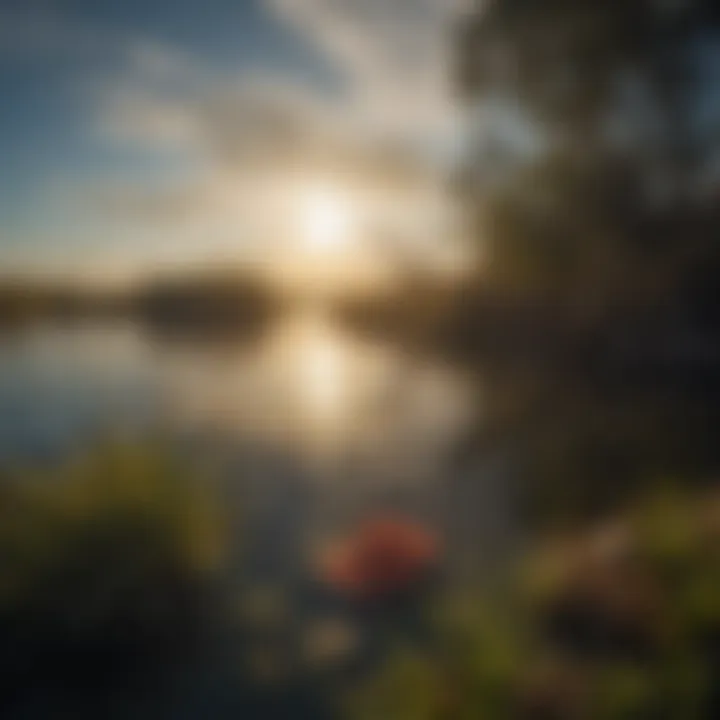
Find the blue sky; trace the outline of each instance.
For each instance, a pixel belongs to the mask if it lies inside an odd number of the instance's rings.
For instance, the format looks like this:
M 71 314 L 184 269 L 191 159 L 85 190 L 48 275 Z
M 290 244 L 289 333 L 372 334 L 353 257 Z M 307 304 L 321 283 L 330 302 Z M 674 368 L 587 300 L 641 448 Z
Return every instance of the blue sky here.
M 452 113 L 446 85 L 445 37 L 455 8 L 451 0 L 155 0 L 1 0 L 0 13 L 0 262 L 6 266 L 77 264 L 83 259 L 127 256 L 142 258 L 142 249 L 157 245 L 167 257 L 203 247 L 211 233 L 260 238 L 256 223 L 250 217 L 260 176 L 269 184 L 301 165 L 374 183 L 373 176 L 387 178 L 386 147 L 401 147 L 416 157 L 407 164 L 413 171 L 392 181 L 397 192 L 426 192 L 434 160 L 453 144 Z M 238 206 L 247 209 L 237 229 L 217 201 L 230 182 L 237 190 Z M 178 229 L 177 207 L 190 219 Z

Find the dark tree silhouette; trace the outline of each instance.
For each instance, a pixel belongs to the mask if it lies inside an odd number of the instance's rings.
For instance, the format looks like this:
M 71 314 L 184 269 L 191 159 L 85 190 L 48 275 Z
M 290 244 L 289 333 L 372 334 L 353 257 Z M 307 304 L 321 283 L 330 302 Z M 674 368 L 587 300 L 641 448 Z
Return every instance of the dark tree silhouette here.
M 651 317 L 662 333 L 699 326 L 715 340 L 720 304 L 713 281 L 720 264 L 717 236 L 720 153 L 720 13 L 717 3 L 706 0 L 611 0 L 601 3 L 590 0 L 497 0 L 461 29 L 458 75 L 460 86 L 467 100 L 504 119 L 503 154 L 485 136 L 483 145 L 495 148 L 491 163 L 480 153 L 474 153 L 471 194 L 479 214 L 490 263 L 489 280 L 499 288 L 538 307 L 550 305 L 558 319 L 568 315 L 585 329 L 602 318 L 605 330 L 627 326 L 634 312 L 644 328 Z

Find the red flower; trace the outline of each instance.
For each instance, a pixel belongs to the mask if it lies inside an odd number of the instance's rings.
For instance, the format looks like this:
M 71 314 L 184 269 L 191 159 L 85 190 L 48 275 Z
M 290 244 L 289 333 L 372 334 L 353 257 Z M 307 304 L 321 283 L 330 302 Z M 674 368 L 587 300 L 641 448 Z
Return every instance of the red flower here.
M 324 579 L 330 586 L 356 599 L 372 600 L 396 596 L 416 587 L 436 564 L 439 556 L 439 542 L 435 535 L 417 524 L 407 520 L 382 517 L 364 522 L 351 536 L 330 549 L 323 559 L 322 568 Z

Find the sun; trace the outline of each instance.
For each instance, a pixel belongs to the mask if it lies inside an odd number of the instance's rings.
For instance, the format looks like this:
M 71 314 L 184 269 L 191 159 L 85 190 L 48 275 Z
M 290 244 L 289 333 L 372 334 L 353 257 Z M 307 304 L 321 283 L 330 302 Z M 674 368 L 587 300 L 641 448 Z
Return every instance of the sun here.
M 351 243 L 356 220 L 351 203 L 340 193 L 329 188 L 317 187 L 306 191 L 303 196 L 300 209 L 300 222 L 301 240 L 307 250 L 315 254 L 327 254 L 346 249 Z
M 351 182 L 337 182 L 306 178 L 293 179 L 286 194 L 280 195 L 276 219 L 282 251 L 276 262 L 269 266 L 271 277 L 281 285 L 299 293 L 303 298 L 326 299 L 348 293 L 364 291 L 382 281 L 385 268 L 372 235 L 373 217 L 365 195 Z

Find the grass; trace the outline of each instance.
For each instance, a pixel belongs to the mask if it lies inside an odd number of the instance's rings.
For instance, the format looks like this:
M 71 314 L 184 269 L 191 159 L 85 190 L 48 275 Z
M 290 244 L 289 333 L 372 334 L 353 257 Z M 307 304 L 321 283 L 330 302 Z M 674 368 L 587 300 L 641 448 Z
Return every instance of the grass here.
M 144 448 L 110 447 L 54 470 L 16 472 L 4 477 L 0 489 L 0 625 L 4 642 L 0 647 L 0 677 L 7 692 L 1 694 L 6 711 L 39 695 L 90 695 L 99 688 L 127 687 L 130 682 L 159 675 L 196 653 L 203 631 L 215 575 L 222 563 L 224 540 L 220 507 L 203 486 L 162 453 Z

